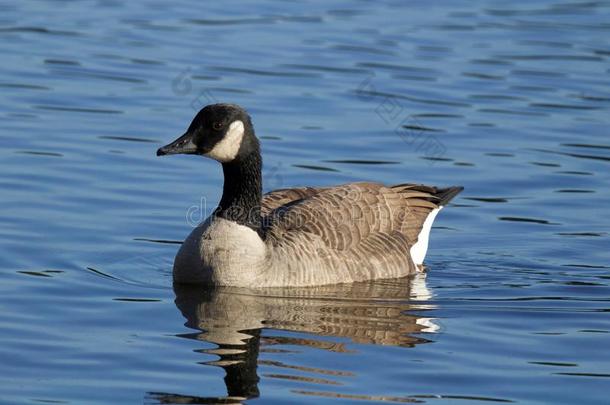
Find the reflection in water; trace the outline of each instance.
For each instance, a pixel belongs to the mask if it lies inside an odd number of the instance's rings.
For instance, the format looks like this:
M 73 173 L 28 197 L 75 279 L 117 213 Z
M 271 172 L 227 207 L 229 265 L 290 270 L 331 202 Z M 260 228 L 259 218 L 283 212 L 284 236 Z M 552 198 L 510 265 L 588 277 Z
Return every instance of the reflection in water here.
M 149 393 L 149 399 L 164 403 L 206 404 L 211 403 L 238 403 L 246 398 L 259 397 L 257 365 L 278 368 L 278 372 L 264 375 L 268 378 L 288 379 L 332 386 L 341 384 L 329 378 L 340 376 L 354 376 L 351 372 L 305 367 L 274 361 L 258 359 L 259 352 L 279 352 L 286 351 L 272 347 L 278 345 L 291 345 L 342 353 L 351 353 L 345 344 L 324 337 L 346 338 L 355 343 L 360 343 L 409 347 L 430 341 L 415 335 L 426 332 L 436 332 L 438 328 L 431 319 L 408 311 L 433 309 L 431 305 L 420 303 L 431 296 L 425 285 L 425 274 L 411 278 L 398 279 L 301 289 L 288 289 L 252 290 L 226 287 L 202 290 L 201 287 L 175 285 L 176 305 L 186 319 L 186 326 L 200 330 L 200 333 L 181 335 L 182 337 L 210 342 L 219 346 L 214 349 L 202 350 L 203 353 L 219 355 L 219 359 L 205 364 L 222 367 L 226 371 L 225 382 L 228 397 L 197 397 L 166 393 Z M 277 329 L 311 334 L 307 337 L 273 334 Z M 325 376 L 321 378 L 285 374 L 287 369 Z M 264 337 L 261 333 L 261 329 L 270 329 Z

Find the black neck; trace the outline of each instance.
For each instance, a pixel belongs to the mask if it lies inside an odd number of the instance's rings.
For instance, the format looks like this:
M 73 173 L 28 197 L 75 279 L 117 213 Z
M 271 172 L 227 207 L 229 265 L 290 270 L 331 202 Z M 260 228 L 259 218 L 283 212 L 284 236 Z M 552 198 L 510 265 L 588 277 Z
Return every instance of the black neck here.
M 238 157 L 234 160 L 223 164 L 224 179 L 223 194 L 220 202 L 215 214 L 221 217 L 249 227 L 258 232 L 261 226 L 260 206 L 262 195 L 262 186 L 261 173 L 262 161 L 260 153 L 257 147 L 255 150 L 243 157 Z

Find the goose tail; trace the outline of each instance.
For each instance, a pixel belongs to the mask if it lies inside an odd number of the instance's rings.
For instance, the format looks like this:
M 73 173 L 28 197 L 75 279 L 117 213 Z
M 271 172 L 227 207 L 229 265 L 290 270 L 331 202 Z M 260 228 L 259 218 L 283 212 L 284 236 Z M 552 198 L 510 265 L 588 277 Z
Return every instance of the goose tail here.
M 459 186 L 446 187 L 448 188 L 437 189 L 436 194 L 435 192 L 435 197 L 438 198 L 438 203 L 440 206 L 444 206 L 448 204 L 454 197 L 464 190 L 465 187 Z
M 433 209 L 427 216 L 422 226 L 416 243 L 411 247 L 410 252 L 411 257 L 414 263 L 419 269 L 423 269 L 423 263 L 428 249 L 429 237 L 433 223 L 439 211 L 464 189 L 460 186 L 454 186 L 440 189 L 434 188 L 433 195 L 438 208 Z

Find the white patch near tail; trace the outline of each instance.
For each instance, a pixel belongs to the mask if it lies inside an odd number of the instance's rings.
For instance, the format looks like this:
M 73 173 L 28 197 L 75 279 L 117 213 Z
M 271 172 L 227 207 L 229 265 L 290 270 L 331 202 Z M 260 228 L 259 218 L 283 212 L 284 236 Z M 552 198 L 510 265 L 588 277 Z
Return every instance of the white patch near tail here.
M 410 250 L 410 254 L 414 264 L 419 265 L 423 264 L 424 258 L 425 258 L 428 247 L 430 231 L 435 218 L 438 213 L 443 207 L 442 206 L 438 208 L 431 211 L 428 215 L 423 224 L 416 243 L 412 246 Z

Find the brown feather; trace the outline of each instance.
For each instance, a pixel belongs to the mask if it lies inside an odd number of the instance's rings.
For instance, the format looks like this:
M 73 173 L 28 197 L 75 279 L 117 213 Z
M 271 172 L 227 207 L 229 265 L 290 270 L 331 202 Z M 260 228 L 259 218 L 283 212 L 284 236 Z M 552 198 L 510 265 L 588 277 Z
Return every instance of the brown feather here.
M 283 234 L 289 231 L 308 232 L 320 236 L 329 247 L 338 250 L 344 250 L 356 245 L 370 234 L 377 232 L 389 234 L 395 231 L 405 234 L 411 244 L 415 243 L 417 234 L 430 211 L 440 206 L 431 200 L 439 200 L 435 196 L 436 188 L 416 185 L 402 185 L 387 187 L 378 183 L 352 183 L 335 187 L 323 188 L 301 188 L 277 190 L 265 195 L 262 201 L 262 213 L 266 217 L 267 228 L 270 232 L 268 236 L 273 239 L 279 230 Z

